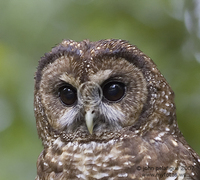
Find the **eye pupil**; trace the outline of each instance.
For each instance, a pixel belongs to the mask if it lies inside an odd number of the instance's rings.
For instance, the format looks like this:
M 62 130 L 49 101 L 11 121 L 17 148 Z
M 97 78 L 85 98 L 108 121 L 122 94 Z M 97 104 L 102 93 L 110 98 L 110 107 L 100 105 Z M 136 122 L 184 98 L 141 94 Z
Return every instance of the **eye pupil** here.
M 61 87 L 59 90 L 59 95 L 61 102 L 65 104 L 66 105 L 70 105 L 74 104 L 77 99 L 77 94 L 75 88 L 74 88 L 71 86 L 63 86 L 65 87 Z
M 123 83 L 119 82 L 110 82 L 106 84 L 103 88 L 103 94 L 106 99 L 110 101 L 117 101 L 121 99 L 122 99 L 125 94 L 125 85 Z

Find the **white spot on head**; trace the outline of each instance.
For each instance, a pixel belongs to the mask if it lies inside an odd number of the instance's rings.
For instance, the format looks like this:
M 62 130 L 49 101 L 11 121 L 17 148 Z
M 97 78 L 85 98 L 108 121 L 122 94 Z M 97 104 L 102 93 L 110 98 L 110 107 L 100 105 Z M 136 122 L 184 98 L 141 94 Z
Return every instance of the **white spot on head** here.
M 140 132 L 141 131 L 137 130 L 135 132 L 136 134 Z
M 165 91 L 162 91 L 161 94 L 163 97 L 165 95 Z
M 170 141 L 172 142 L 174 146 L 178 146 L 178 143 L 176 141 L 172 140 Z
M 152 94 L 152 97 L 157 98 L 157 94 Z
M 161 108 L 160 107 L 160 112 L 161 112 L 166 115 L 167 115 L 167 116 L 171 113 L 165 109 Z
M 44 162 L 43 165 L 45 166 L 49 166 L 48 163 Z
M 162 132 L 157 135 L 160 137 L 161 137 L 165 135 L 165 132 Z
M 62 166 L 63 164 L 60 160 L 58 163 L 59 166 Z
M 163 140 L 161 138 L 157 136 L 157 137 L 154 138 L 154 140 L 161 141 Z

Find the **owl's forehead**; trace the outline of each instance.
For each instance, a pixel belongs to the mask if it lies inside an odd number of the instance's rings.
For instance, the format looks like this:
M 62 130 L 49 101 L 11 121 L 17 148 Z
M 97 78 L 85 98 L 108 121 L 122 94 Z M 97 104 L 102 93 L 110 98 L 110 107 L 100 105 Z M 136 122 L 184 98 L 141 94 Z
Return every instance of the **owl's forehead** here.
M 85 40 L 80 42 L 76 42 L 71 40 L 65 40 L 60 44 L 51 50 L 51 52 L 45 54 L 45 56 L 41 58 L 36 74 L 36 89 L 38 89 L 41 80 L 44 74 L 45 73 L 52 77 L 56 75 L 72 77 L 81 82 L 89 81 L 90 80 L 101 77 L 105 78 L 116 71 L 118 74 L 123 71 L 123 73 L 132 71 L 132 68 L 136 67 L 135 70 L 142 68 L 143 75 L 147 67 L 148 70 L 150 66 L 157 70 L 155 65 L 150 58 L 146 56 L 135 46 L 131 45 L 125 41 L 119 40 L 108 39 L 95 42 L 90 42 L 89 40 Z
M 132 71 L 136 71 L 136 67 L 132 66 L 130 66 L 131 63 L 127 61 L 127 60 L 123 58 L 107 57 L 108 56 L 97 58 L 90 56 L 86 56 L 80 57 L 78 58 L 72 55 L 64 55 L 55 60 L 54 62 L 49 64 L 44 68 L 43 72 L 43 76 L 47 79 L 54 79 L 56 78 L 66 82 L 72 83 L 74 86 L 78 86 L 83 83 L 87 81 L 92 81 L 99 84 L 103 83 L 105 80 L 112 76 L 120 76 L 120 74 L 127 75 Z

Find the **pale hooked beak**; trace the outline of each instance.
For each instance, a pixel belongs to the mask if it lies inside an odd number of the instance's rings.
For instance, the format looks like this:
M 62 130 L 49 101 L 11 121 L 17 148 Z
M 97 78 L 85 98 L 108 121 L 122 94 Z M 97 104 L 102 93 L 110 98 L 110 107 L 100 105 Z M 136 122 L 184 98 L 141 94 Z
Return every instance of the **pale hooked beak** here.
M 101 87 L 96 83 L 91 81 L 86 81 L 86 82 L 81 84 L 80 88 L 78 90 L 78 99 L 83 108 L 85 112 L 85 119 L 86 125 L 90 134 L 94 133 L 93 132 L 94 125 L 94 121 L 95 117 L 97 114 L 96 109 L 97 111 L 100 102 L 101 102 L 103 94 L 102 91 Z
M 86 111 L 85 117 L 86 125 L 90 134 L 94 133 L 93 132 L 94 123 L 93 125 L 94 121 L 93 123 L 95 115 L 95 110 L 92 108 L 90 108 L 87 110 Z

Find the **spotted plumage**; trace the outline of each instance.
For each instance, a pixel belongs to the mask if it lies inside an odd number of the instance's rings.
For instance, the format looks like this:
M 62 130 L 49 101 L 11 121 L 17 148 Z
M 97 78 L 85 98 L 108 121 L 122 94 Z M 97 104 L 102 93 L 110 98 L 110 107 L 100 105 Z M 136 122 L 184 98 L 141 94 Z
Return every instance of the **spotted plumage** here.
M 35 84 L 34 101 L 36 122 L 39 136 L 42 141 L 44 148 L 37 161 L 37 175 L 36 180 L 73 180 L 77 179 L 84 180 L 93 180 L 97 179 L 104 180 L 127 180 L 131 179 L 140 180 L 179 180 L 183 179 L 200 180 L 200 158 L 186 142 L 177 125 L 173 91 L 152 60 L 136 47 L 123 40 L 117 40 L 110 39 L 94 42 L 87 40 L 81 42 L 77 42 L 70 40 L 65 40 L 40 59 L 35 78 Z

